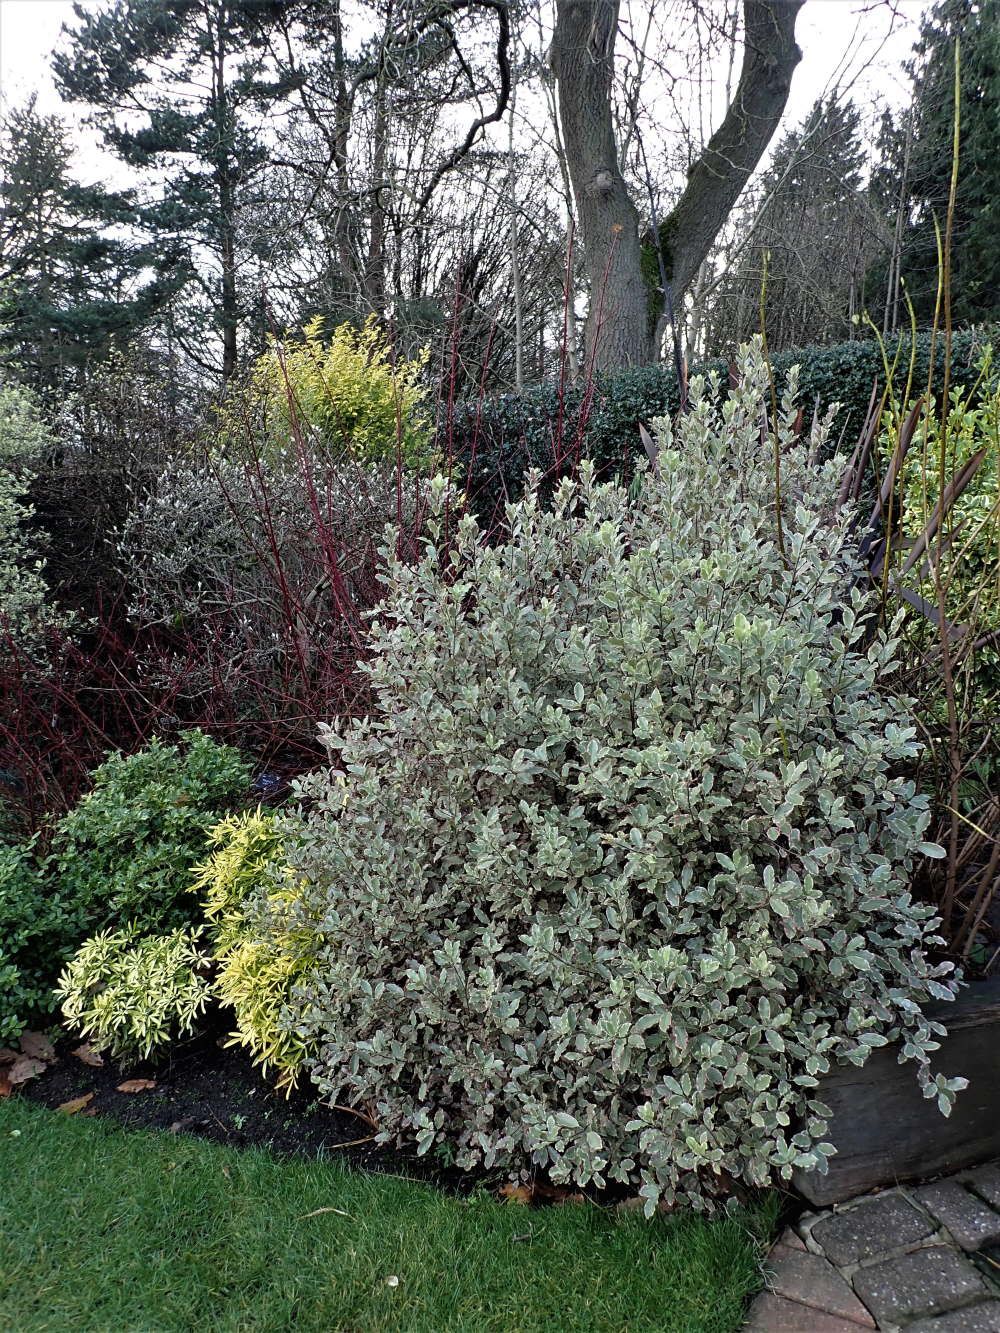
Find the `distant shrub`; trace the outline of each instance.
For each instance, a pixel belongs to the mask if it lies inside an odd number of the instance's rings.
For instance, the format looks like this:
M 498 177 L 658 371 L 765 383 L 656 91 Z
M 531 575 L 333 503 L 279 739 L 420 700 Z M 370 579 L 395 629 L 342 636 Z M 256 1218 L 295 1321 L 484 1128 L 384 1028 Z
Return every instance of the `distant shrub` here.
M 247 797 L 251 774 L 239 753 L 194 730 L 175 746 L 155 739 L 146 750 L 132 756 L 112 755 L 93 774 L 93 789 L 54 828 L 48 871 L 62 896 L 75 907 L 86 930 L 129 925 L 141 932 L 157 932 L 188 925 L 198 911 L 198 900 L 191 883 L 192 868 L 204 853 L 206 835 L 221 815 Z
M 984 367 L 983 383 L 975 397 L 962 388 L 952 389 L 943 432 L 940 408 L 926 413 L 907 454 L 901 477 L 902 531 L 907 543 L 919 537 L 938 510 L 942 487 L 949 493 L 973 456 L 983 455 L 975 474 L 948 509 L 940 541 L 932 538 L 930 556 L 917 560 L 900 582 L 936 609 L 940 583 L 946 617 L 955 625 L 966 626 L 972 638 L 982 642 L 975 686 L 982 714 L 1000 709 L 1000 647 L 995 640 L 1000 631 L 1000 387 L 988 359 Z M 886 453 L 891 455 L 896 433 L 887 432 Z M 929 620 L 923 621 L 924 636 L 936 634 Z M 898 558 L 905 560 L 908 548 L 902 544 Z
M 166 935 L 141 936 L 132 926 L 116 931 L 98 933 L 80 948 L 59 979 L 56 993 L 68 1023 L 91 1042 L 95 1049 L 119 1058 L 148 1058 L 180 1037 L 191 1034 L 211 995 L 207 974 L 208 961 L 199 944 L 200 930 L 180 929 Z
M 246 430 L 256 431 L 262 425 L 273 447 L 282 450 L 300 430 L 332 455 L 346 453 L 365 464 L 394 461 L 399 457 L 411 467 L 425 466 L 430 459 L 432 430 L 422 378 L 428 357 L 426 350 L 410 360 L 394 357 L 392 347 L 373 316 L 358 328 L 344 322 L 326 337 L 321 316 L 306 323 L 300 338 L 276 342 L 256 364 L 242 393 L 237 393 L 219 414 L 225 437 L 238 446 Z
M 306 1052 L 303 1041 L 280 1023 L 294 985 L 303 980 L 311 968 L 316 936 L 299 922 L 293 928 L 289 919 L 301 896 L 284 854 L 285 832 L 274 816 L 259 811 L 223 821 L 210 832 L 211 855 L 199 869 L 193 886 L 202 894 L 213 940 L 212 955 L 219 966 L 214 988 L 220 1002 L 233 1008 L 237 1025 L 232 1041 L 247 1048 L 263 1069 L 276 1068 L 282 1083 L 293 1084 Z
M 324 462 L 319 456 L 297 457 L 293 452 L 275 463 L 262 459 L 251 467 L 243 460 L 216 456 L 200 463 L 181 458 L 166 466 L 146 492 L 136 495 L 117 538 L 119 568 L 131 591 L 132 613 L 138 620 L 172 626 L 225 614 L 238 650 L 270 654 L 285 644 L 285 621 L 298 619 L 309 631 L 326 632 L 343 613 L 338 611 L 336 593 L 364 600 L 374 551 L 387 524 L 399 524 L 404 530 L 414 521 L 422 489 L 410 479 L 398 479 L 394 467 Z
M 694 380 L 690 415 L 660 427 L 659 477 L 643 472 L 634 502 L 623 486 L 597 484 L 588 465 L 543 508 L 533 491 L 507 511 L 509 540 L 490 546 L 468 516 L 444 553 L 431 541 L 416 566 L 390 558 L 386 599 L 373 624 L 369 671 L 378 711 L 325 734 L 334 769 L 303 784 L 314 806 L 288 857 L 301 877 L 288 921 L 313 937 L 316 963 L 294 988 L 280 1025 L 307 1048 L 305 1066 L 327 1098 L 375 1108 L 381 1140 L 450 1146 L 460 1168 L 546 1169 L 557 1182 L 637 1185 L 648 1208 L 683 1196 L 705 1206 L 732 1176 L 755 1185 L 825 1161 L 828 1111 L 815 1093 L 820 1074 L 900 1037 L 923 1089 L 946 1109 L 961 1082 L 930 1074 L 938 1026 L 921 1014 L 925 1000 L 951 997 L 950 965 L 931 962 L 932 911 L 914 902 L 905 886 L 923 845 L 928 804 L 902 772 L 919 750 L 904 701 L 879 694 L 895 649 L 844 590 L 851 564 L 847 519 L 835 517 L 839 467 L 812 461 L 826 441 L 822 425 L 804 445 L 793 438 L 794 376 L 781 411 L 784 551 L 775 537 L 772 442 L 759 439 L 766 378 L 758 356 L 742 357 L 743 386 L 727 398 Z

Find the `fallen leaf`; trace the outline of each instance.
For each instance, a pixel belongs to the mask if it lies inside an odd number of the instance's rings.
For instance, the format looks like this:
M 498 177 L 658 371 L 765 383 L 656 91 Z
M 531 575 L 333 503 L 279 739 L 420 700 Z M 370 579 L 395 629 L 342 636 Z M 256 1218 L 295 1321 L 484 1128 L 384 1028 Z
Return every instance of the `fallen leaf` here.
M 521 1205 L 529 1205 L 532 1201 L 532 1191 L 530 1187 L 522 1185 L 516 1185 L 509 1183 L 501 1188 L 499 1195 L 509 1203 Z
M 156 1081 L 152 1079 L 136 1078 L 128 1080 L 117 1086 L 117 1091 L 123 1093 L 136 1093 L 152 1089 L 156 1087 Z
M 194 1122 L 194 1117 L 186 1117 L 172 1123 L 169 1128 L 169 1133 L 175 1135 L 189 1128 Z
M 44 1072 L 47 1066 L 43 1061 L 26 1055 L 21 1055 L 9 1069 L 7 1076 L 11 1084 L 19 1085 Z
M 223 1165 L 221 1169 L 222 1169 L 222 1173 L 226 1179 L 231 1179 L 230 1169 L 227 1165 Z
M 384 1280 L 385 1285 L 391 1288 L 397 1288 L 401 1282 L 397 1275 L 389 1275 Z
M 77 1048 L 71 1053 L 77 1058 L 87 1065 L 93 1067 L 98 1068 L 103 1066 L 104 1061 L 101 1055 L 97 1053 L 89 1043 L 84 1043 Z
M 55 1061 L 56 1057 L 55 1051 L 51 1041 L 44 1034 L 32 1031 L 23 1031 L 20 1040 L 21 1049 L 26 1056 L 48 1062 Z
M 6 1072 L 0 1072 L 0 1098 L 6 1098 L 10 1096 L 12 1091 L 12 1086 Z
M 96 1117 L 98 1114 L 97 1108 L 91 1107 L 80 1113 L 82 1117 Z
M 69 1116 L 77 1113 L 84 1109 L 93 1099 L 96 1093 L 92 1092 L 71 1100 L 59 1105 L 56 1109 L 61 1112 Z
M 0 1065 L 10 1064 L 19 1058 L 19 1053 L 9 1048 L 0 1047 Z

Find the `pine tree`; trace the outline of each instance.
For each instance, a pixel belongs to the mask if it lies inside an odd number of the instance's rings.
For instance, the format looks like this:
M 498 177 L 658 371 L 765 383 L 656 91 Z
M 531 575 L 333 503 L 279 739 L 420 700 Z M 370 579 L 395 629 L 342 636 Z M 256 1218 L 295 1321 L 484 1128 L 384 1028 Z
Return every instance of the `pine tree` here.
M 33 100 L 8 112 L 0 129 L 0 363 L 17 368 L 18 376 L 49 398 L 79 386 L 89 364 L 103 359 L 114 346 L 122 348 L 169 294 L 170 281 L 157 274 L 155 256 L 128 236 L 135 215 L 135 201 L 129 194 L 81 184 L 72 176 L 72 146 L 66 126 L 58 117 L 40 115 Z
M 173 331 L 190 358 L 206 372 L 220 374 L 225 383 L 237 369 L 240 326 L 260 296 L 241 280 L 241 269 L 252 257 L 252 220 L 256 186 L 269 158 L 265 133 L 268 110 L 288 92 L 269 57 L 268 34 L 295 9 L 294 0 L 118 0 L 96 13 L 76 6 L 79 27 L 70 32 L 71 46 L 53 61 L 58 85 L 65 97 L 88 104 L 107 144 L 124 162 L 157 178 L 139 210 L 139 221 L 158 246 L 175 251 L 177 269 L 190 284 L 190 300 Z
M 738 231 L 739 257 L 721 285 L 711 314 L 710 345 L 735 346 L 760 328 L 760 300 L 765 288 L 766 328 L 771 350 L 844 339 L 852 335 L 852 318 L 865 303 L 864 277 L 885 225 L 872 207 L 865 179 L 865 155 L 860 111 L 852 104 L 831 99 L 818 101 L 802 124 L 783 136 L 749 203 L 751 233 Z

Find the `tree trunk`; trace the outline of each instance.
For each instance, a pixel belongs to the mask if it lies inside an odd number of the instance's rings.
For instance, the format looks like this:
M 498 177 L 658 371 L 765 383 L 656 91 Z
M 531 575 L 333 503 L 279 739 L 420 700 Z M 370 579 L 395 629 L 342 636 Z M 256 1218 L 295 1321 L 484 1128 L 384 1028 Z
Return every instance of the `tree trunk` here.
M 639 219 L 619 169 L 611 106 L 615 40 L 619 8 L 618 0 L 559 0 L 551 56 L 557 81 L 562 134 L 583 242 L 585 270 L 590 287 L 590 301 L 585 333 L 589 369 L 644 363 L 649 357 L 648 300 L 640 265 Z
M 557 16 L 552 48 L 564 142 L 583 239 L 585 268 L 591 288 L 586 334 L 589 363 L 596 370 L 646 362 L 653 358 L 652 334 L 663 296 L 647 285 L 643 275 L 638 216 L 619 170 L 611 101 L 619 0 L 557 0 Z M 804 0 L 744 0 L 744 54 L 740 79 L 723 122 L 692 169 L 679 202 L 659 227 L 659 243 L 664 252 L 676 304 L 694 277 L 771 138 L 786 103 L 792 74 L 801 55 L 794 41 L 795 20 Z

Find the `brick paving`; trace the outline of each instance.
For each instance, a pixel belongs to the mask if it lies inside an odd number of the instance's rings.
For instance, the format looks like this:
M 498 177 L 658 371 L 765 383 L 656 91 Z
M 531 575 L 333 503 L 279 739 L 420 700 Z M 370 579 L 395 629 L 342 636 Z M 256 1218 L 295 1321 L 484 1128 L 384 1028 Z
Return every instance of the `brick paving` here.
M 921 1186 L 892 1188 L 826 1210 L 805 1214 L 778 1239 L 766 1262 L 766 1289 L 752 1305 L 744 1333 L 857 1333 L 875 1329 L 891 1333 L 1000 1333 L 1000 1164 L 990 1164 Z

